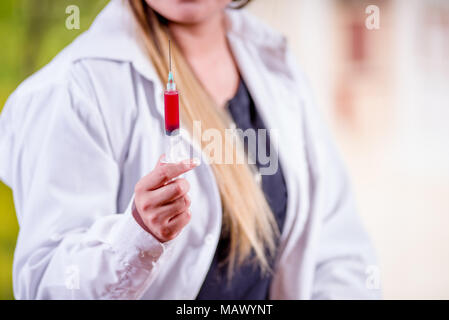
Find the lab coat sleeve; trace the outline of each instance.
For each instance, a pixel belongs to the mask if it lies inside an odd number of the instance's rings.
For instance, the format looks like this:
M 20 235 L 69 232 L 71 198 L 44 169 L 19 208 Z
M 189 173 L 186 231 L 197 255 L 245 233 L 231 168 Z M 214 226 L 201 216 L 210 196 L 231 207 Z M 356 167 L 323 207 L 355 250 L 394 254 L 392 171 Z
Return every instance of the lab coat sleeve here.
M 11 122 L 8 142 L 2 141 L 3 150 L 10 154 L 8 181 L 13 190 L 20 230 L 14 260 L 13 274 L 14 290 L 16 299 L 138 299 L 151 284 L 164 257 L 167 248 L 139 226 L 135 221 L 130 211 L 132 206 L 123 214 L 117 214 L 117 194 L 120 182 L 119 166 L 113 158 L 109 139 L 99 111 L 95 104 L 74 81 L 64 79 L 63 84 L 42 84 L 42 88 L 18 90 L 7 104 L 3 122 Z
M 310 176 L 310 218 L 314 227 L 311 244 L 313 253 L 314 271 L 311 292 L 311 299 L 375 299 L 380 297 L 380 275 L 373 248 L 369 238 L 362 225 L 357 214 L 349 180 L 342 162 L 322 119 L 312 98 L 311 89 L 303 74 L 299 71 L 290 55 L 290 65 L 295 75 L 295 80 L 299 85 L 303 115 L 305 143 Z

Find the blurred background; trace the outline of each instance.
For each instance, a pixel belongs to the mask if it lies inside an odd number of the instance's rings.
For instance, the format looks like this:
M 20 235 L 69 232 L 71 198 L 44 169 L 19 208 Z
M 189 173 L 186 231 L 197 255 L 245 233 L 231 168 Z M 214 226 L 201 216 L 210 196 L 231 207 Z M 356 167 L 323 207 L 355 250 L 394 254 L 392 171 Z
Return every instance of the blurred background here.
M 309 77 L 317 103 L 329 125 L 345 161 L 354 186 L 359 212 L 378 252 L 384 299 L 449 299 L 449 135 L 449 0 L 253 0 L 248 7 L 250 11 L 286 36 L 299 64 Z M 1 0 L 0 5 L 0 111 L 8 97 L 21 81 L 47 63 L 89 25 L 108 0 Z M 0 182 L 0 299 L 12 299 L 12 260 L 18 230 L 11 191 Z M 80 8 L 81 30 L 66 30 L 66 7 L 73 4 Z M 365 11 L 371 4 L 379 9 L 379 28 L 369 28 L 373 23 L 375 11 Z

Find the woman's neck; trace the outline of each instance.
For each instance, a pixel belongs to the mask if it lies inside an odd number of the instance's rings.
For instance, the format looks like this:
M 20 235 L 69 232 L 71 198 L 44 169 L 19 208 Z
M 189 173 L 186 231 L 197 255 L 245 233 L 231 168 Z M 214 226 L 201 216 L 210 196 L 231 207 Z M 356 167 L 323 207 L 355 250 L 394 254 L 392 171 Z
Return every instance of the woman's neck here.
M 209 17 L 206 21 L 193 25 L 169 24 L 169 28 L 173 37 L 187 61 L 190 65 L 194 73 L 204 88 L 214 100 L 218 106 L 224 106 L 229 99 L 233 97 L 238 88 L 239 78 L 239 72 L 226 38 L 225 13 L 222 11 L 215 16 Z

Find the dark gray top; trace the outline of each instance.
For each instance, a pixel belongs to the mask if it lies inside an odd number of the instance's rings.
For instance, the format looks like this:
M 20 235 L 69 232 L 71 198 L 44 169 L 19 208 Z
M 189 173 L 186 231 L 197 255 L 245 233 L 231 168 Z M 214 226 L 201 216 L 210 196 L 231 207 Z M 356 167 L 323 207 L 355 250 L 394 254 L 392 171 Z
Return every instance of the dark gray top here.
M 272 275 L 262 275 L 259 268 L 247 263 L 235 271 L 234 275 L 229 282 L 226 275 L 228 265 L 221 263 L 228 253 L 229 239 L 223 236 L 220 239 L 210 268 L 197 298 L 202 300 L 223 299 L 252 300 L 262 300 L 268 298 L 269 291 Z M 251 128 L 255 130 L 260 129 L 265 129 L 264 124 L 256 109 L 255 105 L 243 80 L 241 79 L 236 95 L 228 102 L 228 110 L 238 128 L 246 130 Z M 272 210 L 280 230 L 282 231 L 286 214 L 287 204 L 287 190 L 280 163 L 279 168 L 274 175 L 266 175 L 262 176 L 262 188 L 266 198 Z M 268 137 L 267 142 L 267 154 L 270 142 Z M 259 161 L 254 157 L 257 163 L 257 167 L 260 168 Z M 274 259 L 270 262 L 273 266 Z M 245 141 L 246 150 L 247 146 Z

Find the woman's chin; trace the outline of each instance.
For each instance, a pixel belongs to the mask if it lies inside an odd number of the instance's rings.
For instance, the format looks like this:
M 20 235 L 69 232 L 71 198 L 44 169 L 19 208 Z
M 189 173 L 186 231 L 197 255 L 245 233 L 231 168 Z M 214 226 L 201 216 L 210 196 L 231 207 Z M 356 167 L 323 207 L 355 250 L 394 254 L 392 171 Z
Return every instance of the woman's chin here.
M 209 0 L 205 1 L 179 0 L 146 0 L 150 7 L 166 19 L 174 23 L 187 24 L 192 24 L 199 23 L 209 18 L 213 15 L 222 11 L 228 4 L 231 0 Z
M 202 22 L 210 16 L 210 13 L 204 13 L 200 10 L 194 7 L 198 6 L 193 4 L 194 5 L 184 5 L 181 7 L 188 7 L 185 9 L 181 10 L 177 10 L 176 14 L 171 14 L 169 17 L 165 17 L 169 20 L 176 23 L 185 24 L 193 24 Z

